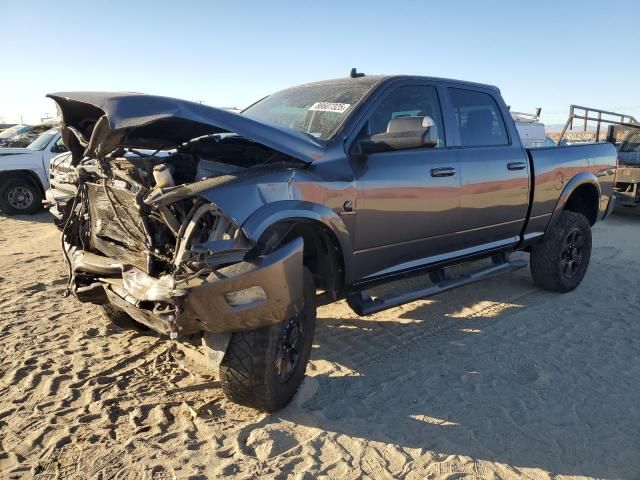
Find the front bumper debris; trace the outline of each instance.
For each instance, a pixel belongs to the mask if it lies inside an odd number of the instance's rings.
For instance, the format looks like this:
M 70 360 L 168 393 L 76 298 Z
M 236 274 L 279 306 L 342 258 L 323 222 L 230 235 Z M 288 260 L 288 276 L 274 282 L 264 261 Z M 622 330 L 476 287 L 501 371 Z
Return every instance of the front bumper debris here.
M 58 221 L 62 221 L 64 217 L 67 206 L 75 197 L 75 193 L 71 191 L 67 191 L 57 188 L 50 188 L 45 193 L 45 199 L 43 202 L 44 205 L 54 217 Z
M 245 331 L 276 324 L 299 309 L 302 303 L 303 253 L 303 238 L 297 238 L 269 254 L 222 268 L 204 278 L 198 277 L 181 282 L 168 275 L 158 278 L 153 277 L 134 266 L 115 262 L 107 257 L 83 251 L 66 245 L 74 277 L 73 293 L 80 301 L 101 304 L 110 303 L 126 312 L 135 320 L 163 334 L 167 334 L 177 329 L 178 333 L 185 334 L 203 331 L 218 333 Z

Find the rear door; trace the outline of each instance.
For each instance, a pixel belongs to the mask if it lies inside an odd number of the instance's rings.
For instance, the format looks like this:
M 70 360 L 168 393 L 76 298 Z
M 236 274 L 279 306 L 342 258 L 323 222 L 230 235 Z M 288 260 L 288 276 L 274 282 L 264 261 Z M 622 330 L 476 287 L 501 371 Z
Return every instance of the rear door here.
M 493 248 L 516 243 L 526 220 L 529 201 L 529 163 L 526 153 L 517 138 L 515 128 L 509 130 L 501 109 L 498 102 L 502 102 L 501 98 L 488 91 L 449 87 L 447 91 L 452 114 L 456 117 L 453 122 L 458 131 L 458 157 L 461 179 L 460 204 L 460 238 L 463 248 Z
M 374 107 L 358 137 L 367 138 L 374 134 L 385 132 L 391 119 L 406 116 L 430 116 L 434 121 L 438 139 L 436 147 L 403 150 L 369 154 L 366 159 L 356 161 L 353 166 L 356 173 L 357 200 L 356 207 L 355 268 L 358 277 L 384 273 L 411 267 L 410 263 L 454 249 L 449 237 L 457 230 L 460 188 L 460 178 L 455 150 L 447 149 L 442 112 L 436 87 L 428 84 L 398 85 L 383 96 Z

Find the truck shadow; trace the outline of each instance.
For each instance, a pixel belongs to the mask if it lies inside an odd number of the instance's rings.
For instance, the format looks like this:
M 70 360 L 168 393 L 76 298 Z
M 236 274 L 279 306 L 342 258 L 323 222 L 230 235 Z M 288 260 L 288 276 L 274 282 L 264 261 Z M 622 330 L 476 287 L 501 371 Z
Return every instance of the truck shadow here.
M 301 394 L 308 398 L 275 416 L 320 429 L 370 441 L 392 444 L 399 448 L 413 448 L 444 455 L 461 455 L 520 468 L 537 468 L 557 474 L 623 478 L 631 472 L 640 472 L 640 436 L 636 427 L 640 422 L 636 378 L 640 368 L 640 356 L 614 348 L 626 342 L 620 335 L 638 338 L 640 325 L 627 319 L 622 332 L 613 328 L 611 320 L 625 311 L 612 305 L 609 317 L 593 309 L 598 300 L 591 298 L 599 283 L 614 281 L 608 265 L 595 261 L 581 289 L 564 296 L 536 290 L 527 270 L 446 294 L 429 304 L 418 302 L 373 320 L 319 316 L 308 378 Z
M 613 221 L 631 221 L 635 222 L 640 221 L 640 207 L 623 207 L 619 206 L 615 208 L 612 214 L 608 219 L 608 222 Z

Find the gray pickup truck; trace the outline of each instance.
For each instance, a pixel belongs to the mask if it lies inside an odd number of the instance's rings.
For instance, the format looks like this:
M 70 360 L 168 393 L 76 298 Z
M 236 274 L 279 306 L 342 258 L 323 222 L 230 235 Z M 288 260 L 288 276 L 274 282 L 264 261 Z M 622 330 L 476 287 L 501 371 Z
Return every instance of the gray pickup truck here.
M 461 81 L 417 76 L 366 76 L 352 72 L 348 78 L 305 84 L 267 96 L 239 114 L 172 98 L 122 93 L 51 93 L 63 115 L 63 139 L 71 152 L 78 190 L 63 229 L 64 254 L 70 269 L 69 291 L 80 301 L 100 304 L 115 323 L 135 321 L 176 339 L 200 333 L 210 360 L 218 367 L 223 391 L 233 401 L 271 412 L 288 404 L 303 378 L 311 350 L 317 306 L 345 299 L 357 314 L 365 315 L 507 272 L 525 265 L 509 258 L 517 250 L 529 252 L 532 280 L 543 288 L 563 293 L 578 287 L 586 272 L 591 255 L 591 226 L 612 211 L 617 152 L 611 144 L 524 149 L 507 108 L 497 87 Z M 425 286 L 379 298 L 370 294 L 371 287 L 422 273 Z M 486 258 L 475 271 L 455 276 L 449 267 Z

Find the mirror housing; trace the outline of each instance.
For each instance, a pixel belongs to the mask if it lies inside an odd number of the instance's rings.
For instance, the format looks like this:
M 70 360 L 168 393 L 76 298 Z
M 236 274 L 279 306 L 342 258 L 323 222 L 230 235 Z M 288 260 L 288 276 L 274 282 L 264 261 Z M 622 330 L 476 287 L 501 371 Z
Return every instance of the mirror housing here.
M 56 147 L 57 152 L 60 153 L 64 153 L 68 152 L 68 148 L 67 150 L 66 146 L 63 145 L 61 146 Z
M 50 151 L 53 153 L 64 153 L 68 151 L 68 150 L 64 144 L 55 144 L 51 147 Z
M 437 135 L 435 123 L 430 116 L 394 117 L 389 123 L 386 132 L 378 134 L 372 135 L 370 139 L 364 139 L 358 142 L 356 147 L 360 154 L 366 154 L 390 151 L 423 148 L 434 148 L 437 144 Z

